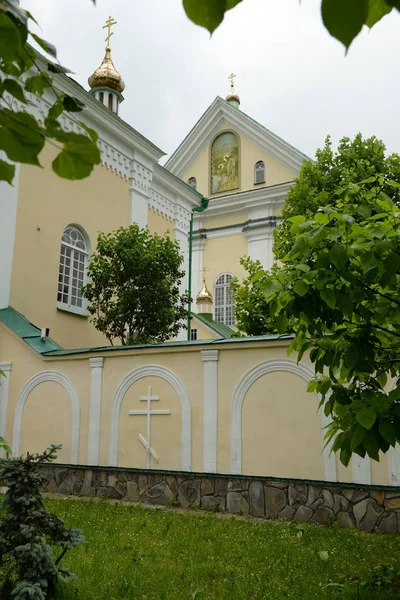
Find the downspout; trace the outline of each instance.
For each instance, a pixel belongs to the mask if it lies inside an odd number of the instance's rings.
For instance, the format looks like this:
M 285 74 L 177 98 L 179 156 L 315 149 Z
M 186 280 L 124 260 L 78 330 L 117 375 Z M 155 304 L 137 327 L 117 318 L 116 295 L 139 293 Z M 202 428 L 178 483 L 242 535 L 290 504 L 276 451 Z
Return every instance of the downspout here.
M 187 330 L 187 340 L 190 341 L 191 339 L 191 307 L 192 301 L 191 297 L 192 287 L 192 250 L 193 234 L 193 230 L 194 212 L 202 212 L 208 208 L 209 198 L 203 197 L 200 204 L 192 209 L 190 221 L 189 236 L 189 250 L 188 273 L 188 307 Z

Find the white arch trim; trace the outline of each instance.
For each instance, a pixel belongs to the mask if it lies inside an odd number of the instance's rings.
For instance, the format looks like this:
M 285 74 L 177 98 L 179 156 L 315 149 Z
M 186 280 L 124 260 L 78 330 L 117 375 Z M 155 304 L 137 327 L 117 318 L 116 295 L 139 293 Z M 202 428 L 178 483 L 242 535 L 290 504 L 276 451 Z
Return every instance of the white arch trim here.
M 393 486 L 400 486 L 400 445 L 398 442 L 394 447 L 390 447 L 388 453 L 389 480 L 389 484 Z M 397 382 L 397 378 L 392 383 L 389 392 L 396 388 Z
M 231 415 L 231 473 L 236 474 L 241 474 L 242 466 L 242 408 L 245 396 L 253 383 L 262 376 L 271 372 L 280 371 L 290 372 L 301 377 L 306 381 L 314 376 L 314 372 L 307 366 L 303 364 L 299 364 L 289 359 L 275 359 L 265 361 L 250 369 L 242 379 L 235 390 L 232 402 Z M 324 464 L 324 476 L 327 481 L 337 481 L 336 464 L 336 459 L 335 455 L 330 453 L 330 447 L 328 446 L 323 450 Z M 322 409 L 322 426 L 324 427 L 329 423 L 329 419 L 325 416 Z M 322 430 L 322 438 L 324 446 L 324 430 Z
M 26 383 L 19 396 L 14 417 L 14 425 L 12 451 L 14 456 L 19 456 L 20 452 L 20 443 L 23 411 L 26 402 L 29 395 L 36 386 L 47 381 L 55 382 L 62 385 L 67 392 L 71 400 L 72 406 L 72 423 L 70 464 L 78 464 L 79 446 L 80 416 L 80 408 L 79 397 L 76 388 L 72 383 L 64 374 L 54 371 L 45 371 L 39 373 L 34 376 Z
M 136 382 L 144 377 L 158 377 L 165 380 L 172 385 L 178 396 L 181 406 L 182 427 L 181 434 L 181 467 L 183 471 L 191 471 L 191 405 L 189 395 L 181 379 L 172 371 L 167 368 L 160 365 L 153 364 L 140 367 L 129 374 L 122 380 L 117 389 L 113 399 L 111 414 L 110 429 L 109 462 L 109 466 L 117 466 L 118 460 L 118 448 L 119 428 L 120 412 L 123 399 L 129 388 Z

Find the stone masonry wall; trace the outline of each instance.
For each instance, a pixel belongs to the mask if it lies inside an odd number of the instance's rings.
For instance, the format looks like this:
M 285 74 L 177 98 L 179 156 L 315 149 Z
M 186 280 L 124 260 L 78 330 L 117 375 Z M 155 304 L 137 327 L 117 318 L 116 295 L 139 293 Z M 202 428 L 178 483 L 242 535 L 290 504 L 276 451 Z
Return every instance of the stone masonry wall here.
M 200 508 L 206 510 L 240 514 L 269 519 L 279 519 L 303 523 L 307 522 L 320 524 L 335 521 L 344 526 L 355 526 L 364 531 L 380 530 L 389 533 L 400 531 L 400 488 L 364 486 L 324 482 L 304 482 L 296 480 L 190 473 L 147 471 L 101 467 L 95 468 L 57 465 L 44 468 L 46 480 L 44 492 L 93 497 L 101 497 L 147 504 L 173 506 L 185 508 Z

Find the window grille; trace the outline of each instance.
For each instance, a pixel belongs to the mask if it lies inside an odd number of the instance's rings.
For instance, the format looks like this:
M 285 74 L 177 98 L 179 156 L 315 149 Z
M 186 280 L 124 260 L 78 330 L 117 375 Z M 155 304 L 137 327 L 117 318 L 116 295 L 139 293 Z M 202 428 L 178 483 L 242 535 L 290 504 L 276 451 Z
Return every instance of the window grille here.
M 82 296 L 82 286 L 84 285 L 85 275 L 89 254 L 87 244 L 81 232 L 76 227 L 67 227 L 62 236 L 59 269 L 58 291 L 57 300 L 60 304 L 77 309 L 84 310 L 84 300 Z
M 234 301 L 231 295 L 230 288 L 231 281 L 233 278 L 232 274 L 224 273 L 217 278 L 214 288 L 214 317 L 215 321 L 229 325 L 235 325 L 234 305 Z
M 264 161 L 259 161 L 255 164 L 254 171 L 254 184 L 266 183 L 265 182 L 265 165 Z
M 190 334 L 191 336 L 191 341 L 196 341 L 198 338 L 198 332 L 197 328 L 191 328 Z

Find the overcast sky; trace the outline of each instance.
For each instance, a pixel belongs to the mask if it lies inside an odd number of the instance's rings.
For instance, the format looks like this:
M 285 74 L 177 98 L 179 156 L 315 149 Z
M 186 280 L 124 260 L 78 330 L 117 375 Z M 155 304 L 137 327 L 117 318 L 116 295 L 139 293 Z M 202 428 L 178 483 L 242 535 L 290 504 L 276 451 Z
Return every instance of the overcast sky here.
M 360 131 L 365 136 L 375 135 L 383 140 L 390 152 L 400 152 L 399 92 L 400 16 L 395 10 L 371 31 L 366 30 L 354 41 L 346 57 L 342 45 L 330 36 L 323 26 L 320 16 L 320 0 L 246 0 L 229 12 L 211 39 L 207 31 L 187 20 L 180 0 L 98 0 L 95 7 L 90 0 L 21 0 L 21 5 L 30 11 L 40 24 L 42 36 L 56 45 L 61 63 L 75 72 L 74 78 L 87 88 L 87 78 L 100 64 L 104 54 L 105 30 L 100 29 L 110 14 L 117 20 L 112 39 L 112 57 L 126 84 L 120 116 L 168 154 L 172 153 L 216 96 L 225 96 L 229 90 L 228 74 L 237 73 L 236 91 L 240 96 L 243 111 L 308 155 L 313 156 L 327 134 L 331 134 L 335 145 L 342 136 L 352 136 Z

